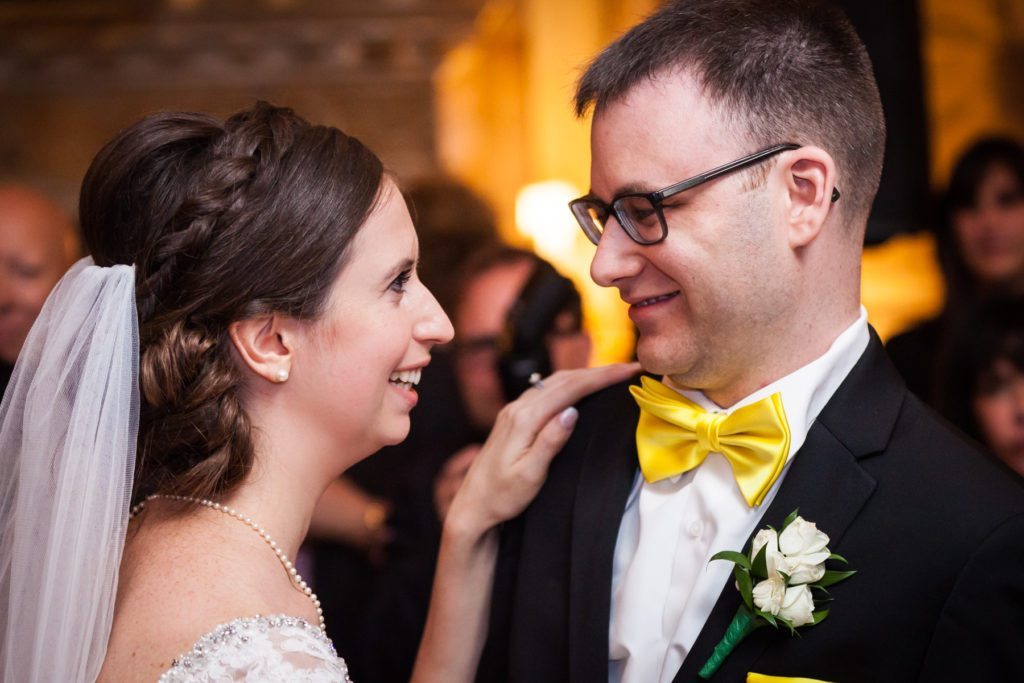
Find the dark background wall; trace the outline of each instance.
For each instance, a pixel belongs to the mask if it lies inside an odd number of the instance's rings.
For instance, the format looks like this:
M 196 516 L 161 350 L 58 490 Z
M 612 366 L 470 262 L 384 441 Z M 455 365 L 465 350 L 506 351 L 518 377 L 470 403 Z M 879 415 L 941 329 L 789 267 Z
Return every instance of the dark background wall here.
M 887 127 L 886 155 L 881 183 L 868 227 L 867 244 L 879 243 L 896 233 L 922 229 L 928 224 L 929 196 L 929 146 L 923 74 L 920 12 L 917 3 L 909 0 L 842 0 L 840 3 L 864 41 L 872 61 L 885 112 Z

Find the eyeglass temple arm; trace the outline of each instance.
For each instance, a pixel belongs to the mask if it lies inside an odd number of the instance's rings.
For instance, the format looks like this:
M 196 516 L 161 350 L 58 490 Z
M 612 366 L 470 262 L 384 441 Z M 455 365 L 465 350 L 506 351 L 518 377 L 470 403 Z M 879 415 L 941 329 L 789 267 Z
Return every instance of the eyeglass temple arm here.
M 658 200 L 661 200 L 690 188 L 707 182 L 720 176 L 756 163 L 764 159 L 780 152 L 797 149 L 801 146 L 794 143 L 784 143 L 760 151 L 688 179 L 664 189 L 659 194 Z
M 800 145 L 793 143 L 783 143 L 713 169 L 703 174 L 690 178 L 657 193 L 657 200 L 659 201 L 690 188 L 707 182 L 717 177 L 756 163 L 777 153 L 799 149 Z M 838 201 L 841 195 L 839 189 L 834 186 L 830 200 L 833 204 Z

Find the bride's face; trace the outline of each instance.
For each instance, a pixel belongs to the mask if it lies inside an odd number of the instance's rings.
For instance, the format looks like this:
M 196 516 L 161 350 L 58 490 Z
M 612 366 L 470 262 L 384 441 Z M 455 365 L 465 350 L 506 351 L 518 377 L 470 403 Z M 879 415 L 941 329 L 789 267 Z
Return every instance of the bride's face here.
M 301 388 L 302 411 L 345 451 L 363 456 L 404 439 L 409 431 L 409 414 L 419 399 L 414 385 L 420 371 L 429 361 L 432 346 L 450 341 L 454 333 L 449 319 L 416 274 L 419 242 L 403 198 L 393 183 L 386 179 L 379 206 L 355 235 L 345 266 L 333 285 L 324 316 L 314 324 L 292 366 L 291 389 Z

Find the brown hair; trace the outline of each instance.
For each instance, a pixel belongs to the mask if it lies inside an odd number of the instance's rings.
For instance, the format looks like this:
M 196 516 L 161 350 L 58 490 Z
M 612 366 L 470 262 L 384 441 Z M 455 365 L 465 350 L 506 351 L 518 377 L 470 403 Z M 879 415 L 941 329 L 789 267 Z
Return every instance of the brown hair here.
M 885 121 L 869 57 L 857 33 L 839 8 L 817 0 L 679 0 L 670 2 L 614 42 L 591 63 L 578 83 L 575 99 L 576 114 L 581 116 L 593 105 L 598 110 L 622 97 L 639 83 L 674 69 L 692 70 L 711 101 L 733 111 L 751 143 L 760 147 L 787 142 L 819 145 L 835 158 L 847 217 L 867 216 L 878 186 L 884 153 Z M 682 111 L 679 125 L 687 125 Z
M 97 265 L 135 264 L 140 343 L 140 381 L 142 396 L 134 500 L 155 492 L 204 497 L 221 496 L 242 481 L 253 465 L 252 427 L 239 396 L 242 373 L 232 357 L 228 328 L 232 322 L 272 312 L 312 321 L 319 316 L 357 230 L 376 207 L 384 170 L 378 158 L 359 141 L 333 128 L 311 125 L 288 109 L 260 102 L 223 122 L 199 113 L 161 113 L 149 116 L 120 133 L 100 151 L 84 178 L 80 201 L 80 220 L 86 245 Z

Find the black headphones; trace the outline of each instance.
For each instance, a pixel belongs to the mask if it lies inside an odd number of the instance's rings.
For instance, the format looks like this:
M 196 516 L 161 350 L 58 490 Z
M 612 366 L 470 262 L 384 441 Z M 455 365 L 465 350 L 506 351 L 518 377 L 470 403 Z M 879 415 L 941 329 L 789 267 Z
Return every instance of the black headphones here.
M 499 344 L 498 369 L 506 399 L 512 401 L 530 386 L 529 379 L 534 372 L 543 376 L 553 372 L 546 342 L 558 315 L 566 311 L 579 310 L 579 295 L 571 281 L 558 273 L 549 263 L 538 259 L 537 265 L 510 310 Z

